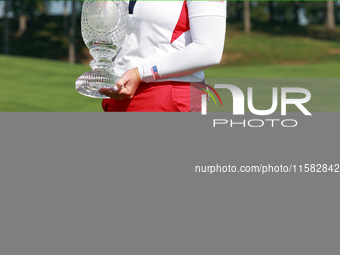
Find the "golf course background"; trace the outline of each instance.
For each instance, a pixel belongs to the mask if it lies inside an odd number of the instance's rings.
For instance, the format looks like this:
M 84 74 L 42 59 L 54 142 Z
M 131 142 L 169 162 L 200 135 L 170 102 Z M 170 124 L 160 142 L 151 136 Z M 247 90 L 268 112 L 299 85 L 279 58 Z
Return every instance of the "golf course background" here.
M 281 81 L 282 86 L 286 86 L 285 81 L 294 78 L 298 81 L 304 78 L 303 87 L 310 90 L 312 94 L 312 99 L 308 104 L 308 110 L 316 112 L 325 111 L 340 111 L 340 30 L 338 25 L 329 37 L 323 35 L 323 25 L 314 25 L 297 27 L 291 24 L 260 25 L 255 23 L 252 33 L 244 33 L 241 24 L 231 22 L 227 27 L 226 41 L 224 54 L 220 65 L 206 69 L 207 83 L 213 86 L 216 80 L 229 82 L 240 87 L 246 95 L 246 87 L 253 87 L 255 107 L 266 109 L 271 105 L 272 86 L 267 82 L 259 82 L 258 78 L 272 79 L 276 82 Z M 101 112 L 101 100 L 84 97 L 75 90 L 74 84 L 76 79 L 83 73 L 90 70 L 88 64 L 89 58 L 87 50 L 83 44 L 78 26 L 77 36 L 78 62 L 74 64 L 70 64 L 63 59 L 67 42 L 62 34 L 62 27 L 59 21 L 55 18 L 38 24 L 36 30 L 32 30 L 20 40 L 14 38 L 11 43 L 12 49 L 17 54 L 0 55 L 0 111 L 5 112 Z M 208 111 L 231 111 L 232 97 L 226 93 L 220 93 L 224 107 L 214 105 L 211 99 L 208 104 Z M 251 79 L 239 84 L 235 84 L 235 78 L 254 78 L 254 85 L 250 84 Z M 0 30 L 4 27 L 0 18 Z M 289 107 L 290 111 L 298 110 Z M 291 83 L 291 87 L 298 87 Z M 12 24 L 14 32 L 15 24 Z

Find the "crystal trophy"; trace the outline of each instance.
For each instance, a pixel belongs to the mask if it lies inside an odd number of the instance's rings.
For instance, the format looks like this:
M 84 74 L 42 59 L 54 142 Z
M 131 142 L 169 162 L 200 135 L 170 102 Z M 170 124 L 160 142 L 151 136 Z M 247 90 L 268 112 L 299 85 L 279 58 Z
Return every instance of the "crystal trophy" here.
M 108 97 L 97 92 L 101 88 L 113 88 L 120 77 L 116 75 L 112 67 L 115 56 L 123 43 L 127 32 L 128 18 L 128 5 L 126 1 L 102 1 L 88 0 L 83 3 L 81 24 L 82 36 L 85 44 L 89 49 L 89 51 L 93 59 L 90 63 L 92 70 L 81 75 L 76 81 L 76 90 L 82 95 L 94 98 L 106 98 Z

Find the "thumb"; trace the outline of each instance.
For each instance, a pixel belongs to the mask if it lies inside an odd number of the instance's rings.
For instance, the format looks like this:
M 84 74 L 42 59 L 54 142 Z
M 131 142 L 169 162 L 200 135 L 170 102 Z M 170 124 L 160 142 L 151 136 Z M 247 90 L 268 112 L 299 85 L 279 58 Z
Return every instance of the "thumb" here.
M 120 80 L 118 80 L 113 89 L 115 90 L 113 91 L 117 91 L 121 89 L 126 85 L 127 81 L 123 76 Z

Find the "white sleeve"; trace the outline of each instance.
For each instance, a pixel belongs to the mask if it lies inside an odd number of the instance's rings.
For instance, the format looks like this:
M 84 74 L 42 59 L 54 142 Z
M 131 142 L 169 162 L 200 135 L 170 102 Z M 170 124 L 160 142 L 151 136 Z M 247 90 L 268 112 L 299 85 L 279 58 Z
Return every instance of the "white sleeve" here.
M 195 1 L 188 1 L 188 8 L 190 27 L 192 42 L 184 48 L 159 60 L 154 63 L 147 64 L 137 67 L 144 82 L 151 82 L 155 80 L 151 70 L 153 66 L 157 66 L 158 72 L 158 79 L 188 75 L 214 65 L 219 64 L 223 53 L 226 27 L 226 7 L 223 3 L 219 8 L 207 8 L 207 4 L 212 2 L 204 1 L 199 2 Z
M 201 1 L 186 1 L 186 2 L 188 9 L 188 13 L 189 17 L 206 16 L 221 16 L 226 18 L 226 15 L 227 5 L 226 1 L 205 1 L 199 0 Z

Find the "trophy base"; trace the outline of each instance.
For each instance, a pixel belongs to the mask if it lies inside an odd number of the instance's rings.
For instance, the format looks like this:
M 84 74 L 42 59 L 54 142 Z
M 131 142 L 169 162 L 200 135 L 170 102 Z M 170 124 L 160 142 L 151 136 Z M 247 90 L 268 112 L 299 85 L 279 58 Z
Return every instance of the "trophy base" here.
M 81 94 L 88 97 L 95 98 L 108 98 L 108 97 L 97 92 L 101 88 L 113 88 L 114 86 L 120 78 L 120 77 L 116 76 L 109 72 L 104 70 L 95 70 L 82 74 L 76 81 L 76 90 Z

